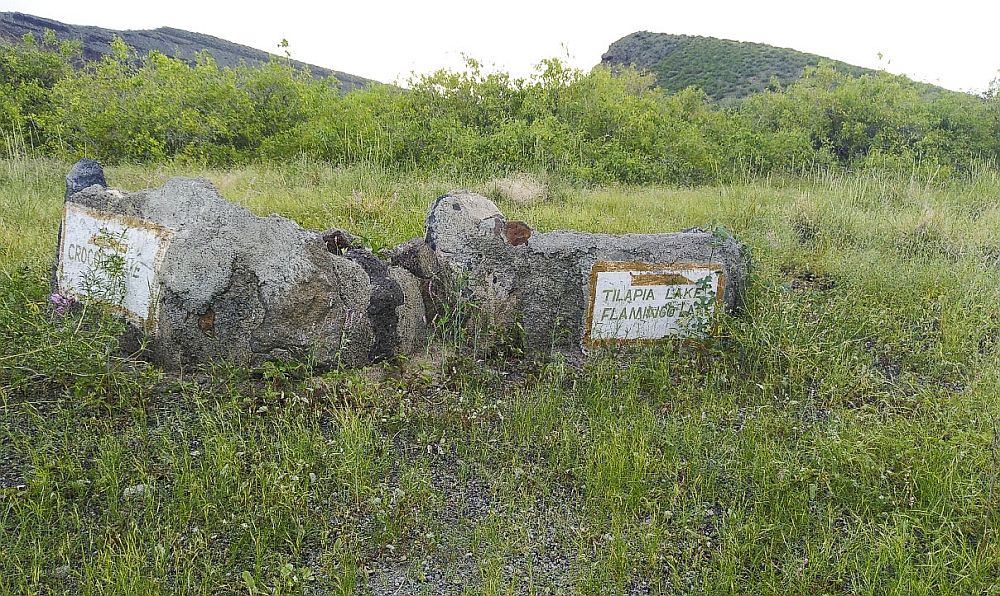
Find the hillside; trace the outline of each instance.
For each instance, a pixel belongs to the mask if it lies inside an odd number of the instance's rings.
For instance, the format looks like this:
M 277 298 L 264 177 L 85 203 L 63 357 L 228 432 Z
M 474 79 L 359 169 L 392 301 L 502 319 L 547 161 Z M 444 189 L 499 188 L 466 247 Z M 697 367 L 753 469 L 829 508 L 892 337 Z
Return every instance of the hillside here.
M 765 90 L 774 78 L 784 86 L 798 79 L 805 68 L 827 60 L 839 71 L 856 76 L 873 71 L 860 67 L 787 48 L 781 48 L 765 44 L 727 40 L 710 37 L 679 35 L 643 31 L 631 34 L 613 43 L 602 57 L 601 64 L 611 67 L 629 65 L 654 73 L 659 86 L 670 91 L 676 91 L 693 85 L 701 88 L 713 99 L 721 100 L 741 98 Z
M 143 55 L 154 50 L 170 56 L 192 62 L 196 53 L 206 49 L 220 66 L 233 66 L 241 62 L 252 65 L 266 62 L 276 56 L 267 52 L 208 35 L 167 27 L 161 27 L 154 30 L 115 30 L 92 26 L 71 25 L 45 18 L 14 12 L 0 12 L 0 40 L 15 42 L 21 39 L 24 34 L 31 33 L 40 39 L 46 29 L 53 30 L 60 40 L 81 40 L 83 57 L 88 60 L 96 60 L 110 52 L 110 41 L 117 35 Z M 292 60 L 292 64 L 298 67 L 308 67 L 311 72 L 319 76 L 335 76 L 344 92 L 364 86 L 372 81 L 358 76 Z

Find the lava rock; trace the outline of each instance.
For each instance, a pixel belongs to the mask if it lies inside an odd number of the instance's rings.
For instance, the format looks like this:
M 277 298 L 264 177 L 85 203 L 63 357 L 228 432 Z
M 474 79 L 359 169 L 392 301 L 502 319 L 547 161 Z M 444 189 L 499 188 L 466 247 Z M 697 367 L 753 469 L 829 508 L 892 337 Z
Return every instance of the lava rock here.
M 66 186 L 65 197 L 67 198 L 76 193 L 91 186 L 96 185 L 106 189 L 107 185 L 103 169 L 97 161 L 90 159 L 81 159 L 73 165 L 66 177 Z

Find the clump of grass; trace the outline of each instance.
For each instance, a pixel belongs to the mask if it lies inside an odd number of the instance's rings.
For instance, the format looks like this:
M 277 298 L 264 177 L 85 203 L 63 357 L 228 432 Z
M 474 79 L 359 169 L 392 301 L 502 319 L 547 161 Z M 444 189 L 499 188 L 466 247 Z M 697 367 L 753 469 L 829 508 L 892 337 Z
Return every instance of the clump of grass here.
M 544 183 L 534 176 L 523 172 L 519 172 L 504 177 L 491 180 L 486 183 L 486 195 L 498 202 L 506 201 L 521 205 L 527 205 L 546 200 L 549 194 L 548 189 Z
M 0 356 L 0 394 L 6 400 L 47 401 L 71 395 L 78 399 L 116 401 L 141 397 L 156 375 L 155 371 L 123 353 L 121 340 L 126 330 L 125 323 L 98 304 L 81 304 L 56 294 L 50 294 L 42 273 L 37 270 L 24 269 L 13 272 L 0 272 L 0 343 L 5 347 Z

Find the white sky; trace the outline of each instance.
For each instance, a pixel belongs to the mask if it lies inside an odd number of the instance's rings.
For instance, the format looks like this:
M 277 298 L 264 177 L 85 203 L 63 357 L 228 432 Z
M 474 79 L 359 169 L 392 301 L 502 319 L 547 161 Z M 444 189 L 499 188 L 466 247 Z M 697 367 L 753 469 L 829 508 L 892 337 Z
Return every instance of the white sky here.
M 823 2 L 772 0 L 767 1 L 667 0 L 643 2 L 631 0 L 507 1 L 444 0 L 397 2 L 378 0 L 307 2 L 301 0 L 220 2 L 209 0 L 93 0 L 0 0 L 0 11 L 18 11 L 80 25 L 94 25 L 117 29 L 142 29 L 170 26 L 203 33 L 277 53 L 280 39 L 289 39 L 292 58 L 385 82 L 404 81 L 411 72 L 424 73 L 443 67 L 460 68 L 463 53 L 517 75 L 526 76 L 543 57 L 565 57 L 574 66 L 589 70 L 612 42 L 636 30 L 718 37 L 759 42 L 811 52 L 858 65 L 887 70 L 953 89 L 978 92 L 985 90 L 1000 68 L 1000 2 L 953 0 L 947 2 L 830 0 Z

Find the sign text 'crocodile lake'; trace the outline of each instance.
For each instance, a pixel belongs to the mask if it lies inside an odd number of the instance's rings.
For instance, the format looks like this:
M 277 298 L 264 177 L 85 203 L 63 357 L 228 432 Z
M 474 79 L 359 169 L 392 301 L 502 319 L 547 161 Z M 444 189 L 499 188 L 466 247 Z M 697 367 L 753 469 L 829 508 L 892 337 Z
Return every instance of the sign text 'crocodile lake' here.
M 60 244 L 58 276 L 58 289 L 61 294 L 81 298 L 93 298 L 120 307 L 129 318 L 143 325 L 153 319 L 158 301 L 156 294 L 158 290 L 157 276 L 159 265 L 171 235 L 171 230 L 146 221 L 88 208 L 78 204 L 66 202 Z

